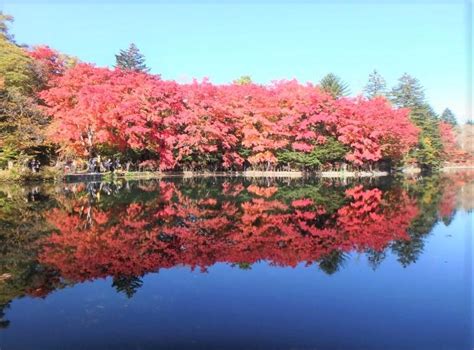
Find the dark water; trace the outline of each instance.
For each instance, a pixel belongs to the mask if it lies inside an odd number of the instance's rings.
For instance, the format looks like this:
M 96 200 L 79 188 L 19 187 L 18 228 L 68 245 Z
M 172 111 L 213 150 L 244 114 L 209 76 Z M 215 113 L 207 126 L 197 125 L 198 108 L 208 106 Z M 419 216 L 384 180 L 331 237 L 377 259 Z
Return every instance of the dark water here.
M 472 217 L 474 173 L 458 173 L 451 176 L 358 182 L 303 180 L 184 179 L 180 180 L 26 186 L 0 186 L 0 349 L 395 349 L 472 349 Z

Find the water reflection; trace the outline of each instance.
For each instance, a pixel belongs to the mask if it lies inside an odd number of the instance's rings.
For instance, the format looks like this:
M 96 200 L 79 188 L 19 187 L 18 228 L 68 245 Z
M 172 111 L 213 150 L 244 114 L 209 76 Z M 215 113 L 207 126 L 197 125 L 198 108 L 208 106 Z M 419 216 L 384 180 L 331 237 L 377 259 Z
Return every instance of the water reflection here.
M 377 270 L 389 253 L 395 255 L 402 266 L 414 264 L 423 252 L 425 238 L 440 219 L 449 226 L 457 207 L 473 202 L 459 196 L 460 190 L 465 197 L 474 179 L 474 173 L 458 173 L 453 177 L 438 177 L 358 182 L 343 182 L 334 180 L 196 179 L 155 181 L 85 183 L 23 187 L 7 186 L 0 188 L 0 306 L 0 327 L 9 327 L 5 314 L 11 300 L 24 296 L 45 297 L 55 290 L 85 281 L 111 277 L 113 289 L 131 299 L 142 286 L 144 274 L 178 266 L 184 266 L 204 271 L 217 263 L 225 263 L 242 270 L 251 269 L 254 264 L 264 260 L 274 266 L 295 266 L 302 263 L 331 275 L 343 268 L 348 255 L 354 252 L 365 254 L 371 267 Z

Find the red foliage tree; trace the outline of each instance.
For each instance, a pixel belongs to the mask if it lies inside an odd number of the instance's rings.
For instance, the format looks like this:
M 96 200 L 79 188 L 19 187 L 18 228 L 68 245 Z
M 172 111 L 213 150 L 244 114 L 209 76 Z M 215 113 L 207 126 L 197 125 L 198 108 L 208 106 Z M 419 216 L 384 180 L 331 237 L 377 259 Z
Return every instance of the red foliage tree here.
M 85 64 L 78 64 L 63 75 L 54 88 L 43 91 L 40 95 L 48 105 L 48 111 L 55 117 L 50 129 L 52 137 L 66 148 L 71 148 L 80 154 L 91 156 L 98 145 L 105 144 L 123 151 L 128 149 L 146 150 L 154 154 L 161 169 L 172 168 L 175 164 L 173 149 L 177 141 L 175 130 L 177 123 L 177 116 L 182 107 L 182 97 L 175 83 L 162 81 L 159 77 L 137 72 L 128 72 L 95 67 Z
M 36 46 L 31 50 L 27 52 L 34 60 L 37 73 L 43 85 L 42 88 L 49 87 L 53 86 L 57 77 L 63 75 L 66 69 L 66 63 L 62 55 L 58 52 L 54 50 L 47 46 Z
M 387 158 L 397 161 L 401 160 L 411 147 L 417 143 L 419 130 L 411 123 L 408 116 L 410 110 L 404 109 L 400 109 L 394 110 L 386 100 L 382 97 L 379 97 L 369 100 L 361 98 L 354 100 L 344 98 L 338 100 L 337 110 L 336 131 L 339 140 L 345 144 L 351 146 L 351 152 L 346 156 L 347 160 L 360 165 L 366 162 L 375 162 L 383 158 Z
M 85 64 L 78 64 L 56 80 L 54 86 L 40 94 L 48 106 L 47 110 L 53 117 L 51 134 L 55 141 L 81 155 L 91 155 L 98 145 L 105 145 L 122 151 L 131 150 L 141 154 L 146 153 L 149 161 L 155 161 L 161 169 L 199 169 L 240 168 L 246 163 L 259 169 L 272 169 L 278 166 L 277 151 L 288 150 L 304 154 L 324 145 L 328 137 L 336 138 L 350 149 L 345 159 L 357 166 L 385 159 L 399 161 L 417 141 L 418 130 L 409 120 L 407 110 L 392 108 L 384 98 L 376 98 L 371 100 L 346 98 L 336 100 L 310 84 L 302 85 L 295 81 L 280 81 L 268 86 L 249 84 L 214 85 L 207 81 L 183 85 L 163 80 L 151 74 L 100 68 Z M 48 56 L 43 49 L 33 54 Z
M 452 163 L 464 163 L 473 161 L 473 156 L 461 149 L 457 142 L 455 132 L 452 124 L 442 121 L 439 124 L 439 131 L 443 148 L 442 156 L 445 161 Z

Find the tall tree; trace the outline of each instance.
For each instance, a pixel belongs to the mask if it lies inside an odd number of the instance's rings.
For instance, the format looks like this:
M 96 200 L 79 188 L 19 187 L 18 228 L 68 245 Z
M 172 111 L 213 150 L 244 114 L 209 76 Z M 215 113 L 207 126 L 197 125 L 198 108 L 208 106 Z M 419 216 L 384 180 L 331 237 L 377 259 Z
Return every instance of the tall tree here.
M 339 77 L 332 73 L 328 73 L 320 82 L 320 86 L 322 90 L 331 95 L 335 98 L 339 98 L 345 96 L 349 93 L 348 85 L 339 78 Z
M 120 50 L 119 54 L 115 55 L 116 59 L 116 63 L 115 67 L 125 70 L 148 72 L 149 68 L 146 66 L 144 57 L 134 43 L 131 43 L 127 50 Z
M 404 73 L 399 79 L 397 84 L 391 91 L 390 96 L 393 103 L 398 107 L 402 107 L 411 108 L 423 105 L 425 103 L 425 99 L 424 90 L 419 81 L 419 80 L 413 77 L 406 73 Z
M 414 149 L 412 154 L 420 167 L 423 171 L 430 171 L 438 168 L 441 164 L 442 143 L 439 131 L 439 125 L 438 117 L 430 105 L 426 103 L 423 87 L 417 79 L 405 73 L 399 80 L 398 84 L 391 90 L 391 97 L 392 103 L 398 107 L 410 108 L 410 117 L 412 121 L 420 130 L 418 145 Z
M 448 108 L 446 108 L 442 113 L 440 118 L 441 120 L 454 126 L 458 124 L 455 116 L 453 112 Z
M 39 159 L 45 164 L 52 153 L 53 148 L 46 135 L 46 128 L 50 121 L 49 117 L 42 112 L 37 94 L 41 89 L 51 86 L 54 79 L 65 72 L 64 61 L 59 53 L 47 47 L 40 47 L 30 50 L 16 45 L 9 34 L 7 22 L 14 21 L 11 16 L 0 13 L 0 167 L 3 167 L 11 161 L 16 161 L 20 164 L 32 157 Z
M 385 95 L 386 91 L 386 82 L 384 78 L 376 71 L 378 70 L 374 70 L 369 76 L 369 78 L 364 90 L 365 93 L 368 98 L 373 98 L 377 96 L 381 96 Z

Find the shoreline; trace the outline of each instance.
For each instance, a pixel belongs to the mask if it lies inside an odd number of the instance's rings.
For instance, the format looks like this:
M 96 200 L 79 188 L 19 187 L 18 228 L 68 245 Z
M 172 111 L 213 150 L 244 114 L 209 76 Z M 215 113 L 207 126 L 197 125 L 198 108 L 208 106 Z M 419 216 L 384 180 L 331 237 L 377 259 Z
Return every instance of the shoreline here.
M 4 170 L 0 177 L 0 182 L 11 183 L 46 182 L 67 182 L 100 181 L 114 179 L 144 180 L 149 179 L 176 178 L 232 177 L 253 178 L 300 178 L 305 177 L 342 179 L 355 178 L 377 178 L 400 175 L 403 176 L 415 176 L 421 173 L 420 168 L 408 167 L 391 173 L 384 171 L 327 171 L 315 172 L 293 171 L 260 171 L 254 170 L 230 172 L 187 171 L 171 172 L 153 172 L 149 171 L 139 172 L 95 173 L 80 173 L 55 175 L 51 174 L 46 175 L 41 173 L 27 174 L 22 178 L 10 176 Z M 438 170 L 442 173 L 470 170 L 474 171 L 474 164 L 472 165 L 446 165 Z
M 400 171 L 396 171 L 392 173 L 385 171 L 329 171 L 315 172 L 293 171 L 258 171 L 254 170 L 235 172 L 208 172 L 204 171 L 160 172 L 136 172 L 120 173 L 74 174 L 65 175 L 63 179 L 76 177 L 104 179 L 112 178 L 117 179 L 150 179 L 173 178 L 221 177 L 267 178 L 300 178 L 304 177 L 327 178 L 376 178 L 399 175 L 408 176 L 420 174 L 421 170 L 418 168 L 405 168 Z M 445 172 L 465 170 L 474 170 L 474 164 L 467 166 L 448 166 L 440 168 L 440 172 Z
M 140 172 L 118 173 L 114 174 L 110 173 L 80 174 L 70 174 L 63 177 L 64 180 L 81 179 L 81 178 L 90 179 L 105 179 L 109 178 L 120 179 L 150 179 L 173 178 L 222 177 L 262 178 L 299 178 L 306 177 L 329 178 L 355 178 L 378 177 L 389 176 L 388 172 L 377 171 L 371 172 L 366 171 L 362 172 L 346 171 L 309 172 L 297 171 L 253 171 L 229 172 L 204 172 L 194 171 L 172 172 Z

